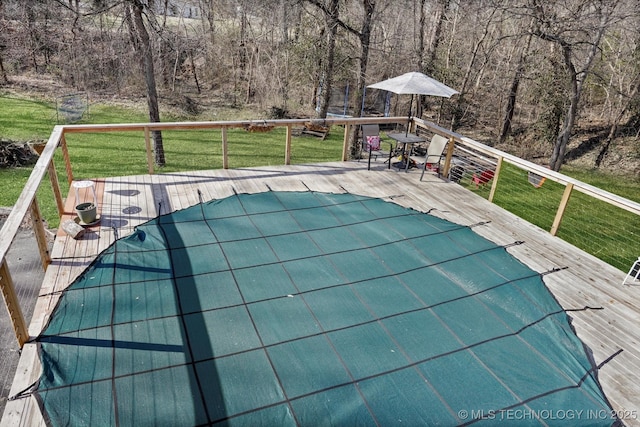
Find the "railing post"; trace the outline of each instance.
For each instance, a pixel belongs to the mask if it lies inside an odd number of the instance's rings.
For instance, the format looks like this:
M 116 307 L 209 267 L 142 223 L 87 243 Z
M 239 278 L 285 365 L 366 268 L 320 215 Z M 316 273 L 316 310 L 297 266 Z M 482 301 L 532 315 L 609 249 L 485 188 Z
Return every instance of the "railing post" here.
M 43 270 L 46 271 L 47 267 L 51 263 L 51 259 L 48 247 L 45 228 L 40 209 L 36 197 L 34 197 L 30 207 L 30 211 L 32 224 L 41 259 Z
M 447 149 L 445 159 L 445 161 L 441 175 L 444 177 L 448 177 L 454 150 L 455 146 L 455 139 L 452 137 L 450 137 L 447 145 Z
M 0 265 L 0 290 L 2 293 L 4 301 L 8 311 L 19 347 L 22 348 L 24 344 L 29 338 L 27 326 L 15 292 L 14 286 L 8 267 L 4 259 Z
M 64 201 L 62 195 L 56 170 L 53 158 L 48 167 L 48 172 L 52 189 L 56 203 L 58 214 L 61 217 L 64 213 Z
M 151 145 L 151 141 L 150 130 L 148 126 L 144 126 L 144 132 L 146 151 L 148 167 L 148 171 L 150 175 L 154 173 L 154 165 L 153 154 Z
M 48 165 L 48 172 L 56 204 L 59 217 L 64 214 L 64 201 L 61 192 L 54 162 L 52 158 Z M 44 149 L 45 145 L 38 144 L 33 147 L 39 156 L 41 155 Z
M 550 235 L 551 234 L 555 236 L 557 233 L 561 224 L 563 217 L 571 195 L 574 186 L 572 183 L 568 183 L 566 186 L 560 203 L 550 231 Z
M 291 152 L 292 130 L 292 124 L 288 124 L 286 128 L 286 135 L 285 156 L 285 165 L 290 165 L 291 163 Z
M 349 157 L 349 136 L 351 132 L 351 124 L 345 124 L 344 131 L 343 144 L 342 161 L 347 161 Z
M 228 149 L 227 134 L 227 130 L 226 126 L 221 128 L 222 142 L 222 157 L 223 169 L 227 169 L 229 168 L 228 159 Z
M 497 161 L 496 168 L 494 174 L 491 188 L 490 193 L 488 199 L 489 202 L 493 202 L 493 201 L 497 187 L 499 176 L 503 161 L 503 156 L 499 156 Z
M 74 180 L 71 163 L 65 136 L 64 133 L 61 136 L 60 141 L 63 157 L 65 164 L 65 168 L 67 173 L 67 177 L 69 186 L 73 183 L 73 178 Z

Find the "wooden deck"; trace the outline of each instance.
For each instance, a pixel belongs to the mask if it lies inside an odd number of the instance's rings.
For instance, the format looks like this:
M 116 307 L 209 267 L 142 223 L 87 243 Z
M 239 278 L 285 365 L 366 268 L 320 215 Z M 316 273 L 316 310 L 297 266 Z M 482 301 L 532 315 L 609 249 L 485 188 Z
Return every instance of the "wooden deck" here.
M 58 293 L 71 283 L 97 255 L 114 241 L 116 228 L 118 237 L 126 236 L 138 225 L 156 216 L 199 203 L 199 190 L 204 200 L 219 199 L 238 193 L 253 193 L 267 191 L 292 191 L 347 192 L 381 198 L 461 224 L 469 225 L 489 220 L 487 224 L 474 227 L 474 231 L 500 245 L 507 245 L 516 241 L 526 242 L 509 248 L 509 252 L 536 271 L 543 273 L 562 268 L 544 276 L 544 281 L 565 309 L 578 309 L 586 306 L 603 309 L 570 313 L 578 335 L 590 349 L 597 365 L 622 350 L 599 370 L 599 376 L 604 392 L 626 425 L 639 425 L 640 393 L 640 286 L 621 286 L 625 274 L 536 227 L 516 217 L 457 185 L 427 174 L 423 182 L 419 181 L 420 171 L 399 172 L 388 169 L 379 161 L 368 172 L 366 162 L 341 162 L 312 165 L 281 166 L 97 179 L 100 224 L 90 227 L 81 239 L 74 240 L 59 231 L 52 252 L 52 262 L 47 271 L 29 330 L 31 337 L 38 335 L 58 297 Z M 8 402 L 1 426 L 44 425 L 34 398 L 26 397 Z M 39 371 L 35 345 L 26 343 L 10 395 L 26 389 L 38 379 Z M 64 208 L 69 218 L 73 218 L 74 195 L 72 190 Z

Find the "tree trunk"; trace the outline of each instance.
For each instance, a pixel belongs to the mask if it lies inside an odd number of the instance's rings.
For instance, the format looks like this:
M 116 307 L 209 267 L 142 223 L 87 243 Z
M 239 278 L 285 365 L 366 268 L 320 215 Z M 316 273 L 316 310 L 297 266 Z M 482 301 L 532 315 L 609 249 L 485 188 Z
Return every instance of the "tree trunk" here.
M 420 70 L 427 75 L 432 76 L 436 70 L 436 58 L 437 52 L 441 39 L 441 35 L 445 12 L 449 5 L 450 0 L 437 0 L 435 7 L 431 15 L 431 24 L 429 27 L 427 19 L 426 0 L 421 0 L 420 19 L 420 31 L 421 37 L 419 45 Z M 418 116 L 421 117 L 424 109 L 428 108 L 428 96 L 419 96 L 418 109 Z M 425 28 L 430 28 L 428 35 L 425 35 Z M 429 38 L 426 42 L 422 38 Z
M 521 79 L 524 73 L 526 60 L 529 50 L 532 37 L 530 34 L 526 40 L 525 46 L 521 52 L 519 57 L 516 71 L 514 75 L 507 100 L 507 104 L 500 131 L 499 142 L 503 143 L 509 135 L 511 131 L 513 118 L 515 110 L 517 95 Z
M 358 102 L 358 109 L 362 114 L 362 100 L 364 93 L 364 88 L 366 81 L 366 74 L 368 65 L 372 27 L 373 23 L 373 15 L 376 7 L 375 0 L 363 0 L 364 18 L 362 24 L 361 30 L 358 35 L 361 44 L 359 63 L 359 69 L 356 86 L 356 102 Z
M 3 59 L 3 51 L 6 47 L 5 40 L 0 38 L 0 83 L 4 84 L 8 84 L 9 82 L 4 66 Z M 4 15 L 3 4 L 2 0 L 0 0 L 0 20 L 4 20 Z
M 4 84 L 8 84 L 9 82 L 8 77 L 5 70 L 3 63 L 2 51 L 0 48 L 0 82 Z
M 4 39 L 0 37 L 0 83 L 5 84 L 9 84 L 9 78 L 7 77 L 7 73 L 5 69 L 4 70 L 3 56 L 2 52 L 7 46 Z M 0 0 L 0 21 L 4 21 L 4 12 L 2 2 L 2 0 Z
M 142 3 L 136 0 L 131 5 L 133 21 L 139 43 L 135 45 L 139 48 L 138 54 L 140 54 L 147 91 L 147 100 L 149 112 L 150 122 L 160 122 L 160 117 L 156 84 L 154 70 L 153 56 L 149 36 L 144 23 L 142 14 L 144 7 Z M 157 166 L 165 166 L 165 160 L 162 136 L 160 131 L 152 131 L 154 146 L 155 162 Z
M 632 102 L 638 93 L 640 84 L 640 76 L 636 77 L 636 78 L 631 91 L 627 97 L 625 103 L 618 113 L 611 126 L 606 140 L 595 161 L 595 165 L 598 169 L 608 152 L 611 143 L 616 137 L 620 122 L 627 112 Z
M 565 116 L 564 123 L 558 136 L 550 159 L 549 166 L 554 171 L 559 171 L 565 158 L 566 150 L 572 131 L 577 113 L 580 98 L 581 86 L 578 80 L 574 64 L 569 60 L 567 64 L 571 78 L 571 91 L 572 95 L 570 101 L 568 110 Z M 565 60 L 570 57 L 570 53 L 565 53 Z
M 431 16 L 431 22 L 430 31 L 428 34 L 428 39 L 424 46 L 422 51 L 421 70 L 426 74 L 431 75 L 435 70 L 435 63 L 437 51 L 441 40 L 441 34 L 444 21 L 445 12 L 449 6 L 450 0 L 438 0 Z M 427 27 L 426 16 L 424 20 L 425 11 L 425 0 L 422 0 L 421 26 Z
M 239 51 L 239 64 L 240 70 L 244 72 L 246 68 L 247 60 L 247 42 L 246 40 L 247 36 L 246 34 L 247 30 L 248 20 L 245 9 L 246 8 L 242 7 L 240 20 Z
M 463 107 L 465 95 L 470 80 L 474 65 L 479 54 L 480 48 L 487 37 L 492 27 L 492 21 L 494 16 L 498 10 L 497 8 L 493 8 L 490 15 L 485 24 L 482 35 L 474 44 L 470 59 L 466 67 L 460 91 L 460 95 L 458 96 L 455 104 L 454 113 L 451 124 L 451 128 L 454 132 L 459 127 L 463 114 Z
M 597 30 L 591 40 L 585 40 L 580 43 L 573 42 L 573 44 L 560 35 L 546 32 L 548 26 L 545 15 L 538 18 L 544 25 L 533 33 L 544 40 L 552 42 L 561 47 L 564 62 L 570 81 L 571 93 L 569 106 L 565 116 L 563 125 L 556 140 L 549 164 L 550 168 L 555 171 L 559 171 L 564 161 L 567 147 L 573 130 L 584 85 L 593 65 L 594 60 L 600 51 L 600 42 L 610 23 L 610 19 L 618 4 L 617 2 L 607 5 L 603 2 L 593 10 L 598 19 Z M 575 53 L 574 48 L 585 44 L 589 46 L 588 52 L 583 53 L 585 59 L 580 66 L 580 72 L 577 71 L 574 59 L 581 57 L 580 53 Z M 536 12 L 543 12 L 542 3 L 535 2 L 537 6 Z
M 201 89 L 198 78 L 197 74 L 196 65 L 194 59 L 193 49 L 189 49 L 189 56 L 192 72 L 196 86 L 198 94 L 201 94 Z
M 282 22 L 281 20 L 282 28 L 282 42 L 285 46 L 289 44 L 289 30 L 290 16 L 289 9 L 291 6 L 287 0 L 281 0 L 280 6 L 282 14 Z
M 375 0 L 362 0 L 364 12 L 364 16 L 361 29 L 358 35 L 361 46 L 359 62 L 359 71 L 357 77 L 355 97 L 357 115 L 362 116 L 364 113 L 363 109 L 364 87 L 366 83 L 366 73 L 368 65 L 371 35 L 373 20 L 373 16 L 375 9 Z M 357 142 L 358 138 L 359 130 L 355 129 L 352 135 L 350 145 L 350 154 L 353 159 L 359 155 L 359 147 Z
M 323 62 L 322 73 L 322 81 L 320 107 L 317 113 L 317 118 L 326 118 L 328 111 L 332 89 L 334 68 L 335 64 L 335 58 L 336 38 L 339 22 L 339 0 L 330 0 L 327 13 L 327 33 L 326 55 Z
M 206 18 L 208 25 L 207 32 L 209 36 L 209 41 L 211 44 L 211 46 L 214 46 L 216 41 L 215 34 L 216 25 L 215 24 L 215 14 L 214 12 L 216 8 L 215 5 L 215 0 L 206 0 L 202 6 L 203 14 Z
M 249 67 L 245 71 L 247 84 L 246 88 L 245 97 L 245 104 L 249 104 L 253 96 L 254 89 L 253 86 L 254 64 L 255 64 L 254 56 L 254 52 L 250 52 L 252 53 L 248 57 L 247 64 L 246 62 L 245 67 Z
M 418 39 L 418 50 L 417 54 L 418 62 L 418 69 L 427 74 L 431 74 L 426 71 L 427 66 L 425 62 L 425 30 L 427 26 L 427 13 L 425 5 L 427 0 L 420 0 Z M 420 95 L 418 98 L 416 115 L 421 118 L 425 102 L 425 96 Z
M 599 43 L 605 30 L 603 25 L 599 31 L 593 43 L 585 65 L 580 73 L 577 72 L 572 57 L 573 53 L 570 45 L 563 43 L 563 54 L 565 62 L 571 81 L 571 86 L 572 94 L 568 110 L 566 114 L 564 124 L 558 137 L 550 160 L 550 168 L 555 171 L 559 171 L 564 161 L 567 146 L 572 133 L 576 118 L 583 87 L 592 63 L 599 51 Z
M 427 17 L 426 8 L 425 6 L 426 0 L 420 0 L 419 22 L 418 49 L 417 55 L 419 63 L 419 69 L 424 72 L 425 68 L 425 60 L 424 56 L 425 46 L 425 33 Z

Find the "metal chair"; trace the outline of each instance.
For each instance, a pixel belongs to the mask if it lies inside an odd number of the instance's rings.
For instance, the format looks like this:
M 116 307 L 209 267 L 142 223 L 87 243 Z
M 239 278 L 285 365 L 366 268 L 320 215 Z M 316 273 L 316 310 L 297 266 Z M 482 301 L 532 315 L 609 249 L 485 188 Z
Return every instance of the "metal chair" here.
M 625 278 L 622 283 L 622 285 L 625 285 L 630 277 L 634 277 L 634 281 L 637 281 L 640 275 L 640 256 L 634 263 Z
M 362 135 L 362 148 L 366 148 L 369 154 L 368 157 L 368 169 L 370 171 L 371 159 L 374 155 L 377 159 L 378 154 L 381 156 L 386 154 L 381 150 L 382 139 L 380 135 L 379 124 L 365 124 L 361 125 Z M 391 162 L 391 144 L 390 142 L 389 159 L 389 169 Z

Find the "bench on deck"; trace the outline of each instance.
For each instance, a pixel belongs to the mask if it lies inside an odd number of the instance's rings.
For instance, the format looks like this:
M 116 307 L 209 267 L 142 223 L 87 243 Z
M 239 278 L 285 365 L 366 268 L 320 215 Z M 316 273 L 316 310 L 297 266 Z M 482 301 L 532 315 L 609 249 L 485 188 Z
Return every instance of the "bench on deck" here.
M 313 136 L 320 138 L 323 140 L 328 136 L 330 130 L 330 126 L 326 126 L 321 124 L 310 122 L 306 122 L 302 128 L 293 128 L 293 136 L 302 136 L 306 135 Z

